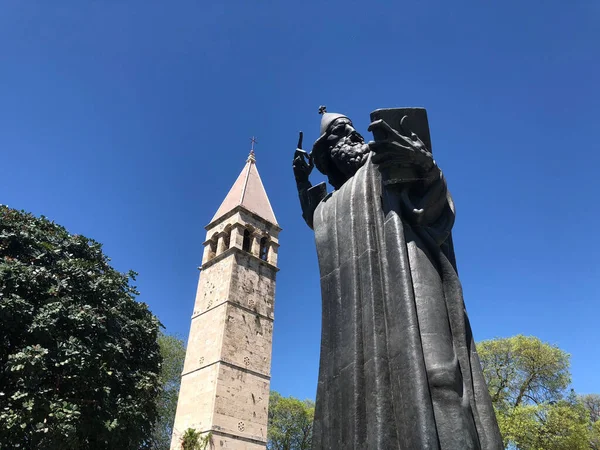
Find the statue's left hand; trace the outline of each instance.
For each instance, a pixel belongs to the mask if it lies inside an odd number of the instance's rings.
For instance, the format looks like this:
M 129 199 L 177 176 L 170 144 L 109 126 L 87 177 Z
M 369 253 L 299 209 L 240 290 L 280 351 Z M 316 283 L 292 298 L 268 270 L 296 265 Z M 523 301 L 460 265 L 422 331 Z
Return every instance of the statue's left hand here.
M 418 136 L 406 127 L 404 118 L 401 123 L 403 125 L 408 136 L 404 136 L 383 120 L 376 120 L 370 124 L 368 130 L 372 131 L 377 129 L 384 132 L 387 138 L 384 140 L 368 142 L 369 147 L 374 153 L 371 161 L 383 167 L 396 165 L 411 166 L 416 166 L 427 173 L 437 167 L 432 155 Z

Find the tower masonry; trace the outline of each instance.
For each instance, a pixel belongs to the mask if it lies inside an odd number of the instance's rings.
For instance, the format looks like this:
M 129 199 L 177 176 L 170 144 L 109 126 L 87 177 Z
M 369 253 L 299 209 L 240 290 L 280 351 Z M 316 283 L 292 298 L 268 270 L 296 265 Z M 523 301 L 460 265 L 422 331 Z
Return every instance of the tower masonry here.
M 279 227 L 257 169 L 254 155 L 252 151 L 243 169 L 213 218 L 207 226 L 201 270 L 192 317 L 172 439 L 171 450 L 181 449 L 181 439 L 185 431 L 190 428 L 203 433 L 210 433 L 214 449 L 257 450 L 266 448 L 276 273 L 277 265 Z

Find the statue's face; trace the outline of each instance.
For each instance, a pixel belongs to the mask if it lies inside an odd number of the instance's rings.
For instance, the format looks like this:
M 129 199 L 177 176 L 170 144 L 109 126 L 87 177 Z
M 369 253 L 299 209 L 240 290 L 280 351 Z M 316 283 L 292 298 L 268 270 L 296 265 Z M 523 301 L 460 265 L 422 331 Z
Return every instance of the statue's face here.
M 354 128 L 351 121 L 346 118 L 339 118 L 332 123 L 327 132 L 327 143 L 330 149 L 336 146 L 340 140 L 346 137 L 354 136 L 358 135 L 357 131 Z
M 329 127 L 325 135 L 317 140 L 313 149 L 314 161 L 316 166 L 319 171 L 327 176 L 331 185 L 338 189 L 366 162 L 370 150 L 367 144 L 364 143 L 364 139 L 356 130 L 349 119 L 341 117 L 335 120 Z

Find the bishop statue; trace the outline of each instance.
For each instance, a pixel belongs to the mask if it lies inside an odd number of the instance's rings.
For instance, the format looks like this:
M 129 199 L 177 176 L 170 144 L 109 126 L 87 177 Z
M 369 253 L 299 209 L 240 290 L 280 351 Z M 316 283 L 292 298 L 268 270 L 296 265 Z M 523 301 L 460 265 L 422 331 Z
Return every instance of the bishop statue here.
M 421 108 L 376 109 L 372 114 L 369 129 L 375 138 L 367 144 L 346 115 L 328 112 L 322 107 L 320 134 L 309 154 L 301 148 L 301 139 L 292 161 L 304 220 L 314 230 L 321 278 L 322 304 L 322 330 L 320 363 L 313 434 L 313 450 L 422 450 L 500 450 L 504 447 L 480 364 L 465 307 L 456 265 L 452 236 L 455 208 L 444 177 L 432 156 L 426 111 Z M 327 177 L 334 191 L 328 193 L 324 182 L 313 187 L 308 178 L 314 166 Z

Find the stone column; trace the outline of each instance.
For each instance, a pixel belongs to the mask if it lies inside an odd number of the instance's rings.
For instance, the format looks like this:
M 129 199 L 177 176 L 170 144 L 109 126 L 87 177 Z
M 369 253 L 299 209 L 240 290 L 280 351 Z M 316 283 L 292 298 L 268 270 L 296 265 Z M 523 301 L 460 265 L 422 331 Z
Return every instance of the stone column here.
M 230 243 L 230 248 L 236 247 L 240 249 L 244 248 L 243 247 L 243 234 L 245 229 L 242 224 L 235 224 L 231 232 Z
M 225 235 L 224 233 L 220 233 L 218 237 L 217 251 L 216 254 L 218 255 L 227 250 L 225 242 Z
M 217 244 L 214 234 L 212 239 L 208 239 L 203 243 L 204 249 L 203 253 L 202 264 L 206 263 L 214 257 L 216 256 Z
M 255 256 L 259 257 L 260 255 L 260 240 L 262 236 L 261 234 L 255 233 L 250 237 L 252 238 L 251 253 Z
M 210 241 L 206 241 L 204 244 L 204 250 L 203 254 L 202 263 L 203 264 L 210 260 L 211 258 L 211 252 L 210 245 Z
M 270 240 L 269 240 L 268 244 L 268 248 L 267 261 L 270 265 L 277 266 L 277 261 L 279 244 Z

